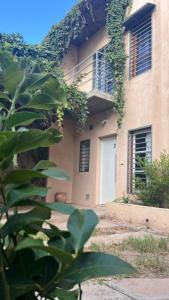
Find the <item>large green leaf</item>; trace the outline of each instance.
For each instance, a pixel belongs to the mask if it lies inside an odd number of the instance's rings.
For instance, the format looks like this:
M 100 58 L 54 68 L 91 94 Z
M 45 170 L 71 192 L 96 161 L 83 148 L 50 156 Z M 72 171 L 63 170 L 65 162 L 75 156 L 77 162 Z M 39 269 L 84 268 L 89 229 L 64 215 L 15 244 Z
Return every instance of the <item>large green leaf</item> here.
M 73 262 L 73 258 L 72 255 L 58 248 L 44 245 L 43 241 L 41 240 L 34 239 L 30 238 L 27 238 L 20 242 L 16 248 L 16 251 L 23 249 L 36 249 L 41 250 L 56 257 L 56 259 L 60 261 L 64 264 L 69 264 Z
M 5 71 L 4 82 L 5 88 L 9 93 L 13 98 L 19 85 L 22 81 L 24 77 L 24 71 L 21 67 L 21 63 L 19 62 L 11 64 L 10 64 L 8 68 Z
M 12 127 L 28 125 L 32 124 L 32 122 L 39 119 L 43 119 L 43 116 L 38 113 L 24 111 L 22 112 L 18 112 L 12 115 L 10 115 L 6 122 L 6 123 L 8 127 Z
M 0 161 L 2 161 L 14 154 L 25 152 L 35 149 L 39 147 L 48 147 L 53 144 L 57 143 L 62 139 L 63 135 L 56 129 L 56 130 L 53 128 L 47 131 L 44 131 L 36 129 L 32 129 L 28 131 L 18 132 L 14 132 L 8 131 L 4 132 L 0 132 Z
M 44 187 L 37 186 L 31 185 L 25 185 L 17 188 L 15 187 L 11 189 L 10 190 L 7 195 L 7 204 L 1 208 L 0 207 L 0 212 L 2 213 L 8 211 L 8 209 L 14 206 L 17 206 L 21 201 L 22 200 L 30 199 L 35 196 L 44 197 L 47 195 L 48 189 Z M 21 202 L 24 204 L 25 202 L 26 201 Z M 30 205 L 32 205 L 31 202 Z
M 59 81 L 58 81 L 54 78 L 50 78 L 42 87 L 42 93 L 44 93 L 46 95 L 50 96 L 50 97 L 59 101 L 66 102 L 66 97 L 64 89 L 61 87 Z
M 78 290 L 70 291 L 65 290 L 57 288 L 58 289 L 56 289 L 51 293 L 50 293 L 49 297 L 53 299 L 59 298 L 57 299 L 61 300 L 77 300 L 79 295 L 79 291 Z
M 56 108 L 59 103 L 60 102 L 56 99 L 52 98 L 49 96 L 45 94 L 40 94 L 33 96 L 30 100 L 26 106 L 28 108 L 38 109 L 43 110 L 47 110 L 56 109 Z
M 10 299 L 12 300 L 19 299 L 24 299 L 20 297 L 25 295 L 25 297 L 32 291 L 32 292 L 37 291 L 40 289 L 39 285 L 34 282 L 30 280 L 23 280 L 20 282 L 18 282 L 10 285 L 10 292 L 11 296 Z M 31 298 L 33 300 L 38 298 Z
M 51 76 L 50 74 L 44 73 L 33 73 L 28 75 L 27 75 L 20 89 L 20 91 L 21 93 L 36 89 L 41 88 L 41 87 Z
M 22 184 L 31 180 L 35 178 L 39 178 L 44 177 L 40 172 L 32 170 L 26 169 L 17 169 L 8 173 L 4 180 L 4 184 Z
M 0 66 L 4 69 L 6 69 L 13 61 L 12 56 L 8 53 L 10 52 L 0 51 Z
M 91 210 L 77 210 L 76 208 L 69 218 L 68 223 L 68 230 L 70 231 L 72 238 L 72 245 L 76 251 L 77 252 L 84 247 L 84 246 L 86 242 L 90 237 L 99 221 L 98 218 L 95 213 Z
M 8 211 L 9 208 L 16 206 L 37 206 L 49 208 L 50 210 L 61 213 L 62 214 L 71 215 L 72 213 L 75 209 L 72 205 L 68 204 L 60 203 L 45 203 L 47 202 L 37 200 L 24 198 L 24 199 L 17 198 L 18 196 L 18 192 L 16 198 L 12 197 L 12 189 L 10 195 L 9 193 L 10 199 L 6 205 L 1 208 L 0 209 L 0 213 L 4 213 Z M 15 192 L 13 195 L 15 196 Z M 22 198 L 22 195 L 21 196 Z
M 51 215 L 51 210 L 45 207 L 37 207 L 32 210 L 26 213 L 22 213 L 15 215 L 10 216 L 10 217 L 4 225 L 0 230 L 0 234 L 2 238 L 4 238 L 14 232 L 19 232 L 19 231 L 24 229 L 27 225 L 35 223 L 43 223 L 44 220 L 49 219 L 50 219 Z
M 62 170 L 56 167 L 53 167 L 49 168 L 45 170 L 42 171 L 41 174 L 47 177 L 48 177 L 58 180 L 70 180 L 70 177 Z
M 7 94 L 3 92 L 0 91 L 0 99 L 3 100 L 8 100 L 10 104 L 11 100 Z
M 75 284 L 83 282 L 89 280 L 93 278 L 109 276 L 126 275 L 130 275 L 137 271 L 130 265 L 126 262 L 120 259 L 120 258 L 109 254 L 89 252 L 90 253 L 83 253 L 71 266 L 69 270 L 66 270 L 64 279 L 66 279 L 70 282 L 74 283 Z
M 48 168 L 55 167 L 56 167 L 56 164 L 54 162 L 47 160 L 42 160 L 38 162 L 33 168 L 33 170 L 44 170 Z
M 3 184 L 23 184 L 26 182 L 28 182 L 35 178 L 49 177 L 58 180 L 69 180 L 70 178 L 65 172 L 55 167 L 53 167 L 48 169 L 47 169 L 40 172 L 38 171 L 27 169 L 19 169 L 10 171 L 6 176 L 3 182 L 5 183 Z

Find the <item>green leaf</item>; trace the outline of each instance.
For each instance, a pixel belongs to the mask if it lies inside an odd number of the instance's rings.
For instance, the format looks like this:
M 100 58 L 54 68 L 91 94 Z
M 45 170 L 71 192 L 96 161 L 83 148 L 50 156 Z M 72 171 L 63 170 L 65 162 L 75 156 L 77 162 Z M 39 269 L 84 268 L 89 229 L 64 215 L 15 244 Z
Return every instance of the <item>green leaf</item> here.
M 39 170 L 37 171 L 41 170 L 44 170 L 51 167 L 56 167 L 56 164 L 54 162 L 47 160 L 42 160 L 38 162 L 33 168 L 33 170 Z
M 3 69 L 7 68 L 13 61 L 12 57 L 9 53 L 9 52 L 0 51 L 0 64 Z
M 61 289 L 57 288 L 56 290 L 51 293 L 50 293 L 49 297 L 52 298 L 54 298 L 55 300 L 56 296 L 59 300 L 77 300 L 79 295 L 79 291 L 77 290 L 72 291 L 68 291 Z
M 47 110 L 47 111 L 52 109 L 56 109 L 56 108 L 59 103 L 59 101 L 55 99 L 54 99 L 49 96 L 45 94 L 38 94 L 40 95 L 36 95 L 32 97 L 25 107 L 30 108 L 43 110 Z
M 10 115 L 6 122 L 7 126 L 12 128 L 12 127 L 28 125 L 32 124 L 32 122 L 39 119 L 43 119 L 43 116 L 38 113 L 30 112 L 22 111 L 24 112 L 18 112 L 12 115 Z
M 44 170 L 40 173 L 44 175 L 44 176 L 52 178 L 58 180 L 70 180 L 70 177 L 62 170 L 56 167 L 52 167 L 50 168 L 49 168 L 45 170 Z
M 61 102 L 61 101 L 65 103 L 66 101 L 66 97 L 64 89 L 61 87 L 59 81 L 54 78 L 50 78 L 42 87 L 42 93 L 49 96 L 54 99 L 55 99 L 60 102 Z
M 53 144 L 58 142 L 62 139 L 63 135 L 61 135 L 59 131 L 53 128 L 53 129 L 46 131 L 39 130 L 35 129 L 32 129 L 28 131 L 18 132 L 4 131 L 6 132 L 0 132 L 0 160 L 3 163 L 4 160 L 10 156 L 14 155 L 15 154 L 29 151 L 35 149 L 39 147 L 48 147 Z
M 14 170 L 8 173 L 4 180 L 4 184 L 22 184 L 31 180 L 35 178 L 37 178 L 46 177 L 39 172 L 27 169 L 16 169 L 18 170 Z
M 8 95 L 0 91 L 0 100 L 9 100 L 7 101 L 11 102 L 11 100 Z
M 126 262 L 120 259 L 120 258 L 109 254 L 89 252 L 90 253 L 84 253 L 71 265 L 70 269 L 65 272 L 65 276 L 64 279 L 66 279 L 70 282 L 74 283 L 75 284 L 84 282 L 93 278 L 109 276 L 126 275 L 130 275 L 137 271 L 130 265 Z
M 26 78 L 20 90 L 22 92 L 28 91 L 30 90 L 34 90 L 40 88 L 41 88 L 41 87 L 51 76 L 50 74 L 44 73 L 31 73 L 33 74 L 29 74 Z
M 26 295 L 25 296 L 32 291 L 33 293 L 36 289 L 37 292 L 39 289 L 39 285 L 34 282 L 30 280 L 26 280 L 19 283 L 15 283 L 14 285 L 10 285 L 10 288 L 11 300 L 20 299 L 24 299 L 19 297 Z M 31 299 L 33 299 L 32 297 Z
M 14 97 L 16 90 L 18 86 L 21 82 L 23 80 L 24 74 L 24 70 L 21 69 L 21 63 L 19 62 L 11 64 L 10 64 L 8 68 L 5 71 L 4 83 L 5 89 L 9 92 L 12 97 Z
M 41 240 L 34 239 L 30 238 L 27 238 L 20 242 L 16 248 L 16 251 L 18 251 L 22 249 L 34 249 L 43 250 L 43 251 L 56 257 L 56 259 L 60 261 L 64 264 L 69 264 L 73 262 L 73 258 L 71 254 L 65 252 L 60 249 L 55 247 L 51 247 L 44 245 L 43 241 Z
M 26 197 L 23 201 L 23 199 L 12 198 L 12 196 L 9 202 L 4 206 L 1 209 L 0 207 L 0 212 L 3 213 L 7 212 L 10 207 L 19 206 L 37 206 L 49 208 L 50 210 L 58 212 L 62 214 L 64 214 L 71 215 L 71 214 L 75 209 L 74 207 L 69 204 L 59 203 L 46 203 L 42 201 L 39 201 L 31 199 L 26 200 Z M 11 190 L 11 195 L 12 195 L 12 191 Z M 14 195 L 15 197 L 15 194 Z
M 75 209 L 72 205 L 68 204 L 60 203 L 46 203 L 45 206 L 49 208 L 53 211 L 54 211 L 64 214 L 71 215 Z
M 72 238 L 72 245 L 76 251 L 77 252 L 84 247 L 85 244 L 90 237 L 99 221 L 98 218 L 95 213 L 91 210 L 77 210 L 76 208 L 69 218 L 68 223 L 68 230 L 70 231 Z
M 37 207 L 32 210 L 26 213 L 21 213 L 16 215 L 12 215 L 5 224 L 0 230 L 0 234 L 2 238 L 4 238 L 14 232 L 18 232 L 28 225 L 30 224 L 37 223 L 43 223 L 44 220 L 49 219 L 50 219 L 51 215 L 51 213 L 50 209 L 43 207 Z
M 26 185 L 18 188 L 13 188 L 8 192 L 7 197 L 7 204 L 1 208 L 0 207 L 0 212 L 3 213 L 7 211 L 8 211 L 8 209 L 14 206 L 17 206 L 21 201 L 22 200 L 29 199 L 36 196 L 43 197 L 44 197 L 47 195 L 48 189 L 42 187 L 30 185 Z M 22 201 L 23 205 L 24 205 L 25 201 Z M 31 206 L 31 203 L 30 204 Z
M 37 281 L 39 285 L 44 286 L 50 281 L 51 281 L 56 274 L 57 274 L 59 267 L 59 265 L 55 258 L 52 256 L 45 256 L 37 260 L 36 261 L 32 266 L 32 271 L 31 276 L 32 278 L 36 278 L 36 283 Z

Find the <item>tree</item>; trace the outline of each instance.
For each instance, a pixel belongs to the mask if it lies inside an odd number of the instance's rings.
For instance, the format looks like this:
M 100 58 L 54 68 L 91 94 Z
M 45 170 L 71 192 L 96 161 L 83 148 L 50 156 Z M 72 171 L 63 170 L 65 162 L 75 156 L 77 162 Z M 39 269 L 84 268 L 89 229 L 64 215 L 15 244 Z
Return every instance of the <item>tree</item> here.
M 84 253 L 84 246 L 98 223 L 98 218 L 92 210 L 79 210 L 69 205 L 54 203 L 46 203 L 42 201 L 37 201 L 37 197 L 45 197 L 48 191 L 47 187 L 40 187 L 32 184 L 33 178 L 45 178 L 50 177 L 57 180 L 70 180 L 68 176 L 51 161 L 40 161 L 31 169 L 19 169 L 16 163 L 16 155 L 41 147 L 47 147 L 62 140 L 62 135 L 57 129 L 51 128 L 45 130 L 26 128 L 33 122 L 44 117 L 40 112 L 44 110 L 49 111 L 66 101 L 64 91 L 56 79 L 48 73 L 37 73 L 38 66 L 32 66 L 29 60 L 21 59 L 15 60 L 7 53 L 0 52 L 0 81 L 1 89 L 0 96 L 1 118 L 0 145 L 0 191 L 3 202 L 0 212 L 1 216 L 0 237 L 0 291 L 2 300 L 33 300 L 41 298 L 46 299 L 73 300 L 82 298 L 80 284 L 88 279 L 100 276 L 106 276 L 131 273 L 135 270 L 128 264 L 117 257 L 101 253 L 88 252 Z M 70 215 L 66 231 L 61 230 L 49 222 L 52 210 Z M 25 213 L 17 208 L 26 205 L 30 208 Z M 34 109 L 30 113 L 29 109 Z

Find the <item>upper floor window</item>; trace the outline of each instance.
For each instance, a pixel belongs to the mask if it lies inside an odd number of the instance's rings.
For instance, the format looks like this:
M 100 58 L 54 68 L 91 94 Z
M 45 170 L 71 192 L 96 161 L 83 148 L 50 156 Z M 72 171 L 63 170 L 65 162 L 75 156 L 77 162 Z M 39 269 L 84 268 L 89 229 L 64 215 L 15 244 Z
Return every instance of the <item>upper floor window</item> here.
M 130 78 L 132 78 L 150 69 L 152 65 L 152 17 L 150 16 L 143 20 L 139 25 L 138 25 L 132 29 L 131 29 L 130 50 Z
M 152 154 L 152 144 L 151 131 L 151 127 L 147 128 L 129 132 L 129 136 L 128 157 L 128 192 L 130 193 L 134 193 L 136 186 L 137 180 L 140 180 L 146 183 L 147 179 L 143 169 L 142 168 L 140 162 L 145 160 L 149 162 L 151 162 Z
M 93 89 L 96 89 L 103 92 L 112 93 L 113 87 L 113 70 L 112 66 L 108 60 L 106 54 L 106 47 L 104 47 L 104 48 L 100 50 L 93 55 Z

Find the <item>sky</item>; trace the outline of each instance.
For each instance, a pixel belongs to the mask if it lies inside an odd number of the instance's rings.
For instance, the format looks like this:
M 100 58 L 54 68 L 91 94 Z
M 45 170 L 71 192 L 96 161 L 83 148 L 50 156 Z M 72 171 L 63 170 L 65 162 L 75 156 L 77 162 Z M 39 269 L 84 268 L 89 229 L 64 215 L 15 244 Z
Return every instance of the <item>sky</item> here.
M 75 4 L 77 3 L 77 0 L 15 0 L 2 0 L 0 6 L 1 6 L 0 27 L 0 32 L 7 33 L 21 33 L 27 43 L 35 44 L 40 43 L 45 36 L 53 25 L 60 21 L 71 8 Z

